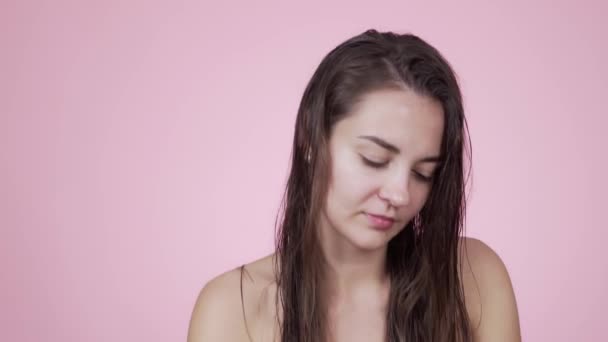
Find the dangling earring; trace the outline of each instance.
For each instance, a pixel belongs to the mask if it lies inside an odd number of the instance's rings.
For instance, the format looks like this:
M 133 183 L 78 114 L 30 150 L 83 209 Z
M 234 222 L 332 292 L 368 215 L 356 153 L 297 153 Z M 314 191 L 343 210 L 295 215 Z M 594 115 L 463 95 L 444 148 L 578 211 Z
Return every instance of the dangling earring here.
M 420 213 L 418 213 L 414 218 L 413 227 L 414 231 L 418 233 L 420 232 L 422 228 L 421 225 L 422 225 L 421 220 Z
M 309 148 L 306 154 L 305 158 L 307 163 L 310 163 L 311 157 L 311 152 L 310 148 Z

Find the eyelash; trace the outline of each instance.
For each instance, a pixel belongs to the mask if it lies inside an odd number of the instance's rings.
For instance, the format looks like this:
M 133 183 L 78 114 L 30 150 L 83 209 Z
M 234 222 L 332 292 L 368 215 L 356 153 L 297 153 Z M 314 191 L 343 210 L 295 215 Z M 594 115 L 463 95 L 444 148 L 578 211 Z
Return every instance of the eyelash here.
M 361 157 L 363 161 L 366 165 L 376 169 L 380 169 L 386 166 L 387 162 L 380 163 L 372 161 L 362 156 Z M 427 177 L 417 172 L 414 172 L 415 176 L 420 180 L 424 182 L 430 183 L 432 179 L 432 177 Z

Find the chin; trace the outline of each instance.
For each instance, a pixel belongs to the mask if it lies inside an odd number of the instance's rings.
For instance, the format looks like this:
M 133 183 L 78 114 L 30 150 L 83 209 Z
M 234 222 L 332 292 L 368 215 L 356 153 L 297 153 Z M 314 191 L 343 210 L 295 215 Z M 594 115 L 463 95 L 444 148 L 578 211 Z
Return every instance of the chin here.
M 358 229 L 355 231 L 351 231 L 344 235 L 349 242 L 354 246 L 359 249 L 363 251 L 369 251 L 369 252 L 386 248 L 389 242 L 393 235 L 391 231 L 380 232 L 368 227 L 360 227 L 363 229 Z

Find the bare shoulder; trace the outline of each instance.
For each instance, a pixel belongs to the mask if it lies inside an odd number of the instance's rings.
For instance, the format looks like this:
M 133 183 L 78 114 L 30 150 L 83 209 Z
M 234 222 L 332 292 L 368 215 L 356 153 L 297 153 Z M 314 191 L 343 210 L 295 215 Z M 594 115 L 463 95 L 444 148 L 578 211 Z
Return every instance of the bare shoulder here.
M 272 254 L 245 265 L 245 272 L 243 286 L 243 307 L 247 325 L 247 331 L 254 341 L 274 341 L 278 339 L 277 312 L 277 290 L 274 265 L 276 255 Z
M 511 342 L 521 341 L 519 320 L 516 301 L 512 284 L 507 268 L 498 254 L 490 247 L 479 239 L 465 237 L 460 240 L 459 250 L 461 277 L 463 284 L 466 305 L 475 333 L 476 341 L 507 341 Z
M 235 326 L 241 326 L 238 320 L 240 309 L 240 270 L 237 268 L 226 272 L 212 279 L 204 285 L 197 297 L 191 317 L 190 322 L 187 341 L 191 342 L 214 341 L 245 341 L 239 332 L 242 329 L 235 329 Z
M 226 341 L 242 342 L 250 341 L 244 318 L 243 309 L 247 313 L 254 311 L 253 301 L 244 299 L 256 298 L 257 289 L 264 281 L 269 264 L 268 256 L 247 264 L 242 272 L 240 266 L 219 275 L 207 282 L 199 293 L 193 308 L 188 331 L 188 342 L 217 341 Z M 243 273 L 241 284 L 241 272 Z

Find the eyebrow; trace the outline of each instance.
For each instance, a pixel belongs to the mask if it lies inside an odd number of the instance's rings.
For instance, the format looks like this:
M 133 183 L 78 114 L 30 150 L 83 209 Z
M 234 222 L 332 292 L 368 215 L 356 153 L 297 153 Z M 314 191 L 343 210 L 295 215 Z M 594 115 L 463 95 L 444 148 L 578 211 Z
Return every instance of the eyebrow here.
M 399 154 L 401 152 L 399 148 L 378 137 L 374 136 L 360 136 L 357 138 L 368 140 L 374 143 L 395 154 Z M 419 160 L 418 162 L 431 163 L 439 163 L 443 162 L 442 156 L 429 156 Z

